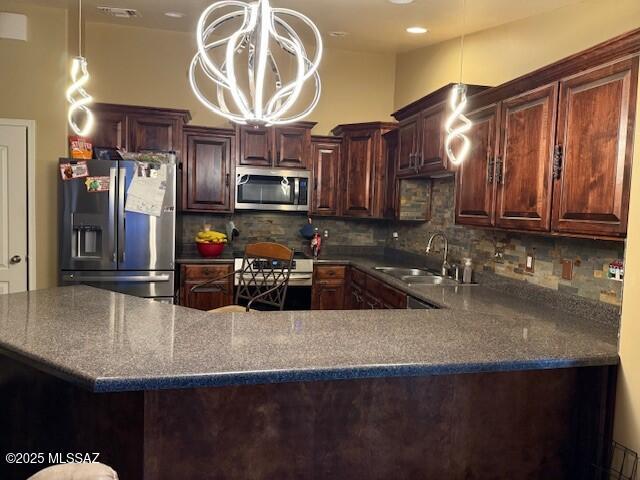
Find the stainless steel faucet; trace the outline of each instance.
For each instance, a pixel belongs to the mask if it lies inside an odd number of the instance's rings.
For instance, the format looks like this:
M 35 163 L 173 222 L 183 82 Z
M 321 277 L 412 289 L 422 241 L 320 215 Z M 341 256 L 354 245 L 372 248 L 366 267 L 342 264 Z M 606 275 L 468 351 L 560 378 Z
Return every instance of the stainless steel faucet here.
M 450 266 L 448 262 L 448 239 L 444 232 L 436 232 L 430 236 L 426 249 L 426 253 L 429 254 L 432 249 L 432 245 L 434 238 L 440 236 L 444 242 L 444 246 L 443 261 L 441 269 L 441 274 L 444 276 L 448 276 Z

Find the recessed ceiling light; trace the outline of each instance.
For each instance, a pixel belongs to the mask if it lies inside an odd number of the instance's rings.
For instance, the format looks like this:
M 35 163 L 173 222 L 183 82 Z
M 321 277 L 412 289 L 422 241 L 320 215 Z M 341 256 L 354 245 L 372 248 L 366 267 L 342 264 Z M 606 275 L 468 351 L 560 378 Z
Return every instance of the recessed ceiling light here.
M 172 18 L 181 18 L 185 17 L 185 14 L 181 12 L 171 11 L 165 13 L 165 16 Z
M 393 4 L 404 5 L 409 4 L 414 2 L 414 0 L 388 0 L 389 2 Z
M 329 34 L 331 37 L 335 37 L 339 38 L 344 37 L 348 35 L 348 32 L 340 31 L 331 31 L 333 32 L 329 32 Z
M 407 32 L 413 34 L 424 34 L 428 32 L 428 29 L 423 27 L 410 27 L 406 29 Z

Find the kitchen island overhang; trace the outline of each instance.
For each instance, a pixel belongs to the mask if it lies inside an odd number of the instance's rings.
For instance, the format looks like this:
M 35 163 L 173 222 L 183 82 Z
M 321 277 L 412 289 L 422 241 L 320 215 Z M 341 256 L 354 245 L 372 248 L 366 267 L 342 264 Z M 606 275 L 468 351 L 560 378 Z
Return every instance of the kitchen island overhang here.
M 12 432 L 0 441 L 1 450 L 97 451 L 125 478 L 458 478 L 468 473 L 504 472 L 511 478 L 572 478 L 606 456 L 606 438 L 610 438 L 617 366 L 617 347 L 609 329 L 568 319 L 565 314 L 538 311 L 493 315 L 455 309 L 400 311 L 328 312 L 291 312 L 260 314 L 225 314 L 218 316 L 85 287 L 68 287 L 7 296 L 0 300 L 0 396 L 3 431 Z M 28 468 L 3 465 L 0 469 L 1 478 L 25 478 Z

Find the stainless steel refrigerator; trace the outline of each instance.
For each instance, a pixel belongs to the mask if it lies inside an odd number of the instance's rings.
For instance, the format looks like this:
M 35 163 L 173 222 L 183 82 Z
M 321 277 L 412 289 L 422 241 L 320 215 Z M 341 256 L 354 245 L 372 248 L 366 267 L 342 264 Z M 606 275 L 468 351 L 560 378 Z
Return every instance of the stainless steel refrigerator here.
M 86 166 L 76 160 L 61 159 L 59 179 L 60 279 L 62 285 L 85 284 L 105 289 L 172 303 L 175 291 L 174 282 L 176 192 L 176 169 L 175 162 L 166 165 L 166 189 L 160 215 L 156 216 L 133 212 L 126 210 L 128 192 L 135 175 L 139 175 L 139 163 L 135 161 L 115 160 L 86 160 Z M 90 188 L 87 179 L 96 179 L 95 188 Z M 81 167 L 74 174 L 68 164 Z M 70 173 L 65 178 L 63 163 Z

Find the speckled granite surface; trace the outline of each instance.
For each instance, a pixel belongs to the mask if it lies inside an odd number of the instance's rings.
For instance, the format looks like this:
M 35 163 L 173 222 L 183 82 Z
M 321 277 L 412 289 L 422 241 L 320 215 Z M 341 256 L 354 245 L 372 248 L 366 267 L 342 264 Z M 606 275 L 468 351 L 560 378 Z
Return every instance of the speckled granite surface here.
M 481 287 L 422 287 L 416 293 L 447 308 L 436 310 L 285 312 L 246 314 L 211 314 L 82 286 L 0 296 L 0 351 L 48 372 L 98 392 L 356 378 L 442 374 L 617 364 L 617 329 L 516 298 L 507 298 L 499 292 Z

